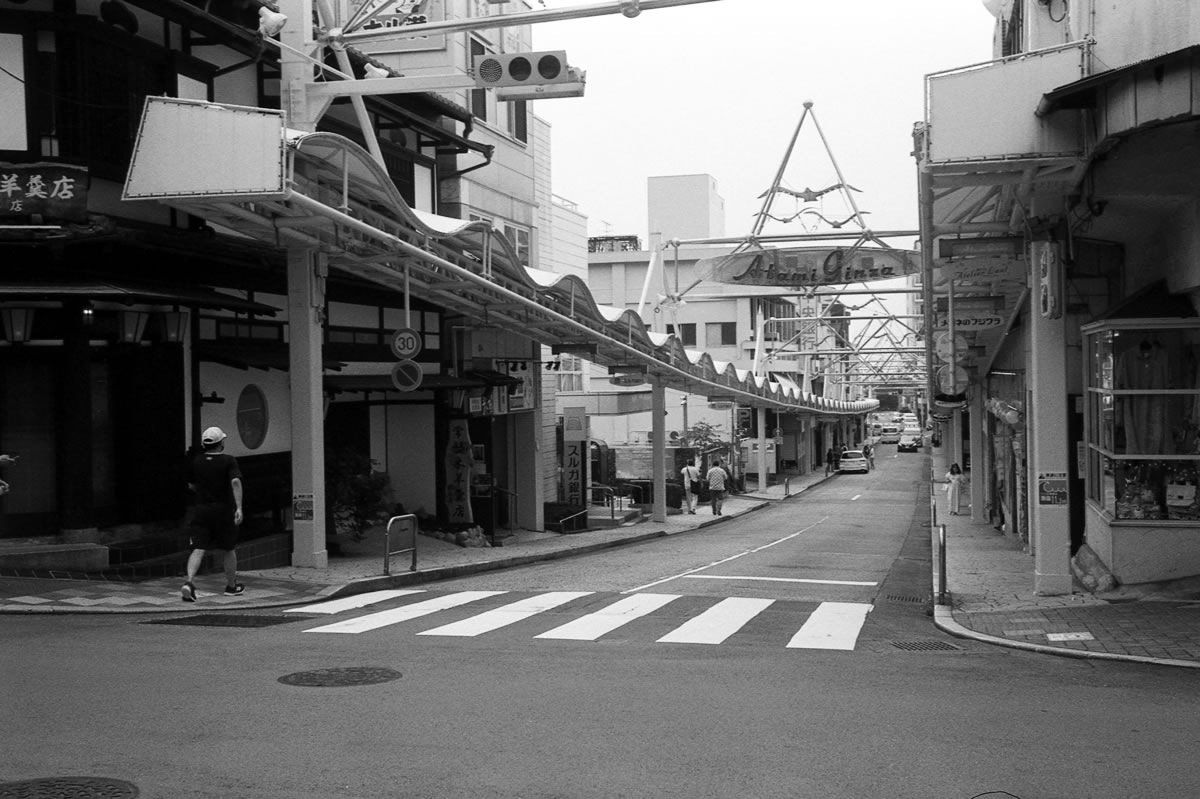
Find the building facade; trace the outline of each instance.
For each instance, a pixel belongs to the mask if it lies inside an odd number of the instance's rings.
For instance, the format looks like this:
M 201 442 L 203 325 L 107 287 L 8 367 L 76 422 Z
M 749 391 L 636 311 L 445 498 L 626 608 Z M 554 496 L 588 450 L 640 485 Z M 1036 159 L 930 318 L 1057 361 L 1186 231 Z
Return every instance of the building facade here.
M 1200 504 L 1196 500 L 1195 335 L 1200 284 L 1194 173 L 1200 164 L 1194 142 L 1200 120 L 1195 93 L 1200 9 L 1183 0 L 1131 4 L 998 1 L 984 3 L 996 17 L 995 60 L 927 76 L 928 115 L 916 130 L 923 202 L 922 235 L 931 299 L 947 302 L 971 356 L 958 364 L 970 380 L 964 401 L 970 414 L 958 440 L 969 441 L 974 516 L 990 520 L 1029 546 L 1035 589 L 1044 594 L 1069 593 L 1074 576 L 1139 584 L 1200 574 Z

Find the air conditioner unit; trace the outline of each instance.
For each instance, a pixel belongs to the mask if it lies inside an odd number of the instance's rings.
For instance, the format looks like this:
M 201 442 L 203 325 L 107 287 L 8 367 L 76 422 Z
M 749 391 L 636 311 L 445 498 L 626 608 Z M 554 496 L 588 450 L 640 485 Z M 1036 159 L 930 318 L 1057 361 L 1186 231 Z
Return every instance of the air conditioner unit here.
M 570 82 L 582 79 L 573 76 L 567 63 L 565 51 L 543 51 L 488 54 L 477 56 L 474 62 L 474 81 L 479 88 L 492 88 L 518 86 L 531 86 Z

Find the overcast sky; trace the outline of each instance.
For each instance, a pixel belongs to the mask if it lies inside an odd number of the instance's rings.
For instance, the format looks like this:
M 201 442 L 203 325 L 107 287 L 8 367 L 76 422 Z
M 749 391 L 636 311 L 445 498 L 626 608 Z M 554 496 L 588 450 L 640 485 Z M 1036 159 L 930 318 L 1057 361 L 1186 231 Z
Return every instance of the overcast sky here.
M 749 233 L 803 112 L 803 101 L 813 102 L 782 181 L 784 187 L 822 189 L 838 181 L 819 134 L 818 124 L 846 181 L 861 190 L 852 196 L 874 230 L 916 230 L 918 220 L 912 128 L 923 116 L 923 77 L 929 73 L 990 60 L 993 19 L 980 0 L 720 0 L 645 12 L 632 20 L 619 14 L 533 26 L 536 50 L 566 50 L 568 63 L 588 73 L 585 97 L 537 101 L 533 111 L 552 124 L 553 192 L 573 202 L 589 217 L 589 235 L 646 235 L 646 180 L 654 175 L 712 174 L 726 203 L 726 235 L 739 236 Z M 842 219 L 844 200 L 835 191 L 814 206 L 779 194 L 771 213 L 784 219 L 809 206 L 834 219 Z M 810 214 L 786 224 L 771 222 L 764 233 L 801 233 L 817 226 Z M 595 4 L 595 0 L 545 0 L 548 8 Z

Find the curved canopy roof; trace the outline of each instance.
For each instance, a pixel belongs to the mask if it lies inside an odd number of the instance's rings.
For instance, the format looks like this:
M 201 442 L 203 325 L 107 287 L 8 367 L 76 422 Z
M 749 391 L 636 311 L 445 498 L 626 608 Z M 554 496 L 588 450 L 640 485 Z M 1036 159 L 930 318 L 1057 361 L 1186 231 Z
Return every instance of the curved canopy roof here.
M 142 141 L 149 129 L 162 136 L 165 128 L 146 125 L 157 104 L 187 102 L 166 98 L 149 98 L 125 196 L 136 197 L 135 175 L 153 173 L 157 188 L 153 198 L 259 240 L 319 249 L 328 254 L 329 266 L 399 293 L 407 290 L 482 324 L 512 331 L 548 345 L 595 347 L 587 359 L 616 371 L 639 372 L 670 387 L 776 409 L 843 415 L 866 413 L 878 407 L 878 400 L 837 401 L 811 395 L 713 358 L 705 351 L 686 349 L 675 335 L 648 332 L 635 311 L 598 304 L 582 279 L 525 267 L 505 236 L 486 222 L 443 217 L 413 209 L 404 200 L 390 178 L 365 149 L 339 134 L 283 130 L 278 143 L 285 161 L 283 189 L 242 194 L 218 190 L 170 192 L 170 172 L 188 168 L 160 154 L 171 150 Z M 226 139 L 221 145 L 231 152 L 246 146 L 227 116 L 203 133 Z M 196 137 L 197 114 L 221 112 L 217 104 L 198 104 L 187 123 Z M 195 183 L 193 173 L 179 175 L 179 186 Z M 190 167 L 214 169 L 212 162 Z

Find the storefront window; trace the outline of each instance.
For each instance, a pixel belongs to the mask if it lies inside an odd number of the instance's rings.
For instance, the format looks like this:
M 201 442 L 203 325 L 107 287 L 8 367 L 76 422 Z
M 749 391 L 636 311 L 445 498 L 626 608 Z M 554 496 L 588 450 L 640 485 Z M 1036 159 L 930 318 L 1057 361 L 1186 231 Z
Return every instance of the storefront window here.
M 1088 363 L 1087 426 L 1087 479 L 1089 499 L 1118 521 L 1200 520 L 1200 398 L 1200 319 L 1144 320 L 1105 321 L 1084 327 Z

